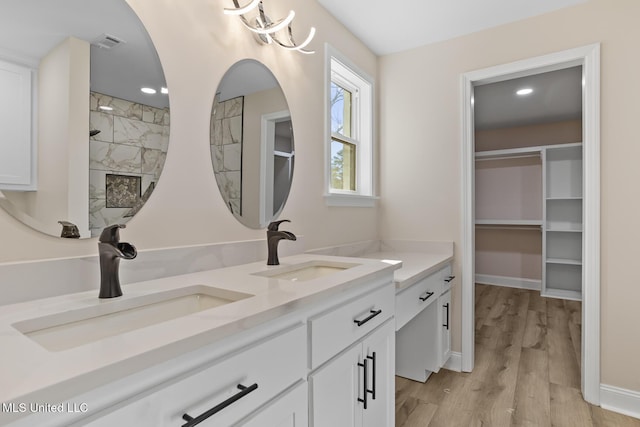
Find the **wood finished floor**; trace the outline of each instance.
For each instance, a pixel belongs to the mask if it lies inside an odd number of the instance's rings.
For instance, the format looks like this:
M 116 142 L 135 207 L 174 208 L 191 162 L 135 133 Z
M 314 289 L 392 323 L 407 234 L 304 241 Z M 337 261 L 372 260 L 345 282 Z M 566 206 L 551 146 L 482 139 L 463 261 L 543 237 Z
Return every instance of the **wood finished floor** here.
M 425 384 L 396 377 L 396 427 L 520 426 L 541 427 L 547 426 L 590 427 L 640 427 L 640 420 L 605 410 L 584 402 L 580 390 L 581 302 L 540 297 L 539 292 L 495 286 L 476 285 L 475 367 L 473 373 L 459 373 L 443 369 L 437 374 L 433 374 Z

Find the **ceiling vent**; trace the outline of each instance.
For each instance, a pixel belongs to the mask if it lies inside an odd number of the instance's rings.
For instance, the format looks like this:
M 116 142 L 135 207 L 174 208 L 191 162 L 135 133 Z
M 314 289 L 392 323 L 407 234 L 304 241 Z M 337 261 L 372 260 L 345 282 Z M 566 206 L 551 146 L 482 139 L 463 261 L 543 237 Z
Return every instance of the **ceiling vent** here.
M 126 43 L 124 40 L 112 35 L 104 33 L 91 43 L 94 45 L 104 49 L 111 49 L 118 46 L 118 45 Z

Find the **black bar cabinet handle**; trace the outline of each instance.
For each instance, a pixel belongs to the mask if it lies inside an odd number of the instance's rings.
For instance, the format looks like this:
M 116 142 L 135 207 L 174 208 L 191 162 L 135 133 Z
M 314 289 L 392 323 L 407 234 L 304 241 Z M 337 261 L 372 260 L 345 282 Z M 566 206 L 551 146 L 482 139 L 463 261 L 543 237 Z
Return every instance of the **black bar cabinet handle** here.
M 367 395 L 368 389 L 367 385 L 368 381 L 368 360 L 365 358 L 363 362 L 365 363 L 358 363 L 358 366 L 364 368 L 363 381 L 363 398 L 358 397 L 357 401 L 363 403 L 363 406 L 366 411 L 367 407 Z
M 445 282 L 449 283 L 450 282 L 455 278 L 455 276 L 451 275 L 449 276 L 445 279 Z
M 449 329 L 449 303 L 447 303 L 442 306 L 446 309 L 446 324 L 443 324 L 444 328 L 445 326 L 448 331 Z
M 372 394 L 372 399 L 375 400 L 376 398 L 376 352 L 372 352 L 372 356 L 367 356 L 367 360 L 368 359 L 372 360 L 372 379 L 373 387 L 371 390 L 367 389 L 365 391 Z
M 424 302 L 425 301 L 430 298 L 430 297 L 434 295 L 434 292 L 430 292 L 428 291 L 424 297 L 419 297 L 420 300 Z
M 380 310 L 370 310 L 370 315 L 364 319 L 360 320 L 354 319 L 354 323 L 356 323 L 358 327 L 359 327 L 366 323 L 378 315 L 382 313 L 382 309 L 378 309 Z
M 194 426 L 204 421 L 218 412 L 224 409 L 238 400 L 242 398 L 252 392 L 258 388 L 258 384 L 254 382 L 254 384 L 248 387 L 238 384 L 237 387 L 241 391 L 221 403 L 217 405 L 205 412 L 196 417 L 192 417 L 186 413 L 181 416 L 183 420 L 187 421 L 187 423 L 183 424 L 182 427 L 189 427 Z

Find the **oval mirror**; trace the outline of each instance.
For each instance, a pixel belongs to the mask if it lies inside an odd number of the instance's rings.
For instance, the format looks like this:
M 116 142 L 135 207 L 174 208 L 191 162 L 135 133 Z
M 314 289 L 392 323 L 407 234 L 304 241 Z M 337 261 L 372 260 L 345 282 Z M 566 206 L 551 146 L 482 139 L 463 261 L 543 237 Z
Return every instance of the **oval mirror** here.
M 142 206 L 152 193 L 160 175 L 168 149 L 169 133 L 169 105 L 165 79 L 156 51 L 143 25 L 125 0 L 5 0 L 0 17 L 0 93 L 12 76 L 2 71 L 4 65 L 25 71 L 30 78 L 31 97 L 24 103 L 31 112 L 30 121 L 31 134 L 27 142 L 31 144 L 33 181 L 29 186 L 22 187 L 0 182 L 0 203 L 7 212 L 33 228 L 50 235 L 74 238 L 96 236 L 107 225 L 127 222 Z M 7 106 L 18 100 L 5 98 L 6 91 L 0 97 L 0 115 L 6 115 Z M 5 170 L 11 167 L 0 159 L 0 181 Z M 8 136 L 0 132 L 0 139 Z
M 258 61 L 247 59 L 236 63 L 226 72 L 218 87 L 212 109 L 210 142 L 213 169 L 220 192 L 228 209 L 242 224 L 255 229 L 264 228 L 280 214 L 288 197 L 292 180 L 294 163 L 294 141 L 291 116 L 284 93 L 276 79 L 269 69 Z

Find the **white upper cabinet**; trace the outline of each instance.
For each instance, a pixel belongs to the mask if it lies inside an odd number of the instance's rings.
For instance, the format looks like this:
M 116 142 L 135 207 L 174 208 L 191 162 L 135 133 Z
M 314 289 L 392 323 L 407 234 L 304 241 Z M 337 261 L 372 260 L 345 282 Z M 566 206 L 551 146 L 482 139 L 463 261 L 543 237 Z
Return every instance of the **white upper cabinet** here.
M 0 190 L 20 190 L 27 191 L 36 189 L 35 158 L 35 148 L 32 135 L 32 69 L 0 60 Z

